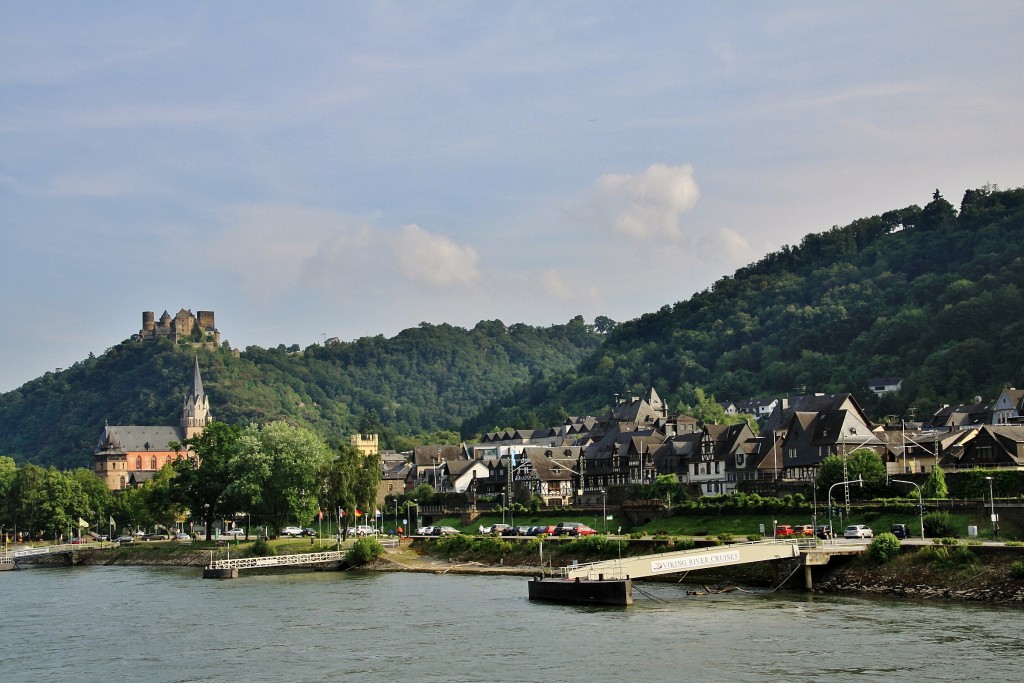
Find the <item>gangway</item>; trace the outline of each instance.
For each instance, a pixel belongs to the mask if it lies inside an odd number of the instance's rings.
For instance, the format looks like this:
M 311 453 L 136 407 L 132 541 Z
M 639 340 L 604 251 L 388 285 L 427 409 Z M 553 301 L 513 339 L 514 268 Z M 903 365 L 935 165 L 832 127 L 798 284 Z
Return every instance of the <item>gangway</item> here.
M 4 560 L 8 559 L 13 560 L 46 555 L 57 554 L 64 554 L 74 552 L 85 549 L 94 549 L 110 547 L 111 543 L 99 542 L 85 542 L 87 543 L 64 544 L 23 548 L 16 550 L 8 550 L 0 555 L 0 559 Z
M 347 551 L 340 550 L 276 556 L 232 558 L 214 560 L 211 555 L 211 562 L 204 570 L 203 578 L 237 578 L 238 570 L 265 567 L 285 567 L 327 563 L 340 561 L 345 558 Z
M 561 577 L 570 580 L 609 580 L 634 579 L 680 572 L 756 562 L 797 558 L 801 555 L 800 541 L 781 541 L 767 540 L 697 549 L 674 551 L 562 567 L 559 571 Z
M 769 540 L 706 548 L 672 551 L 591 563 L 570 565 L 559 569 L 559 574 L 553 578 L 537 577 L 529 583 L 529 599 L 588 604 L 632 605 L 632 583 L 634 579 L 762 561 L 795 560 L 801 556 L 801 545 L 805 541 L 793 540 Z M 807 543 L 814 544 L 813 540 L 808 539 Z

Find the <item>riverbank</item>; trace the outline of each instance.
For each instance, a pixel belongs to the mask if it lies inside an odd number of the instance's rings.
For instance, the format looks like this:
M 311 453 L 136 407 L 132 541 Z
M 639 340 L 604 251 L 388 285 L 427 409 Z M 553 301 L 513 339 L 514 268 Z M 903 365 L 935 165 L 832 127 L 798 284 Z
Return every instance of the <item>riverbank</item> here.
M 1015 546 L 957 545 L 953 546 L 905 546 L 898 557 L 883 564 L 876 564 L 867 557 L 835 558 L 827 566 L 815 568 L 813 592 L 826 594 L 873 595 L 901 598 L 985 603 L 1024 606 L 1024 578 L 1020 577 L 1024 548 Z M 435 546 L 430 542 L 417 541 L 386 549 L 380 558 L 361 568 L 366 571 L 456 574 L 535 576 L 545 571 L 537 558 L 523 556 L 483 560 L 470 557 L 441 557 L 430 554 Z M 99 566 L 170 566 L 204 568 L 211 559 L 224 558 L 230 549 L 232 556 L 247 556 L 248 545 L 213 548 L 174 544 L 155 543 L 80 552 L 76 557 L 76 564 Z M 780 567 L 771 562 L 703 570 L 663 578 L 667 581 L 710 586 L 743 586 L 774 590 L 804 591 L 803 572 L 796 567 Z M 37 564 L 63 564 L 61 556 L 34 559 Z M 581 563 L 600 558 L 573 557 Z M 297 568 L 283 571 L 309 571 Z

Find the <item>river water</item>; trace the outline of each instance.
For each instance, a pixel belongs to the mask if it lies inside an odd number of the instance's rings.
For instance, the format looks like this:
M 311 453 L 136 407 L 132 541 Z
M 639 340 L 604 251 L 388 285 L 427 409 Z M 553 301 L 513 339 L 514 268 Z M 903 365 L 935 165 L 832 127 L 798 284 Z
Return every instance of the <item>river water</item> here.
M 1023 681 L 1021 609 L 984 606 L 758 592 L 688 595 L 686 584 L 643 584 L 631 608 L 583 607 L 529 602 L 526 577 L 394 573 L 312 572 L 247 576 L 234 580 L 203 580 L 199 569 L 120 567 L 36 567 L 0 574 L 0 679 L 3 683 L 82 681 L 182 682 L 493 681 L 875 681 Z

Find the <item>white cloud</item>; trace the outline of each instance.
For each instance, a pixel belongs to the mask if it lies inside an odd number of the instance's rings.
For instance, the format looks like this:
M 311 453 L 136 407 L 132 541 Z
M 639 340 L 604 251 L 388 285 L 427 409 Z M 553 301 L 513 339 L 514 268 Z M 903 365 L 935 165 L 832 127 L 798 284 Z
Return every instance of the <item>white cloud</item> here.
M 597 188 L 616 204 L 612 226 L 615 231 L 632 238 L 680 237 L 680 217 L 694 207 L 699 197 L 699 190 L 693 176 L 693 165 L 670 166 L 659 163 L 652 165 L 639 175 L 607 174 L 597 180 Z
M 715 254 L 720 254 L 726 258 L 722 259 L 729 268 L 739 267 L 759 256 L 752 251 L 749 241 L 737 231 L 730 228 L 720 228 L 705 236 L 698 241 L 698 251 L 713 259 Z
M 414 224 L 410 224 L 405 226 L 400 234 L 392 242 L 397 258 L 397 266 L 400 273 L 410 280 L 433 287 L 444 287 L 453 285 L 470 284 L 480 280 L 481 275 L 477 265 L 479 258 L 477 251 L 469 246 L 461 246 L 446 236 L 431 233 Z

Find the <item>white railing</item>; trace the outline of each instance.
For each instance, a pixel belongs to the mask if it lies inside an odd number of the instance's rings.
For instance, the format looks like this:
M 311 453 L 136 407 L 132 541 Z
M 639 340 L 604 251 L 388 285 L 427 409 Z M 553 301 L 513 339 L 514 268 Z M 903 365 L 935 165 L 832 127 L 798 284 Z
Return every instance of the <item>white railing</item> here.
M 292 555 L 238 558 L 214 560 L 211 554 L 211 559 L 208 569 L 244 569 L 260 567 L 272 567 L 295 566 L 333 562 L 343 560 L 348 551 L 327 551 Z
M 95 542 L 86 542 L 88 543 L 54 545 L 48 546 L 42 546 L 17 550 L 10 550 L 0 556 L 10 559 L 66 553 L 77 550 L 110 547 L 111 543 Z

